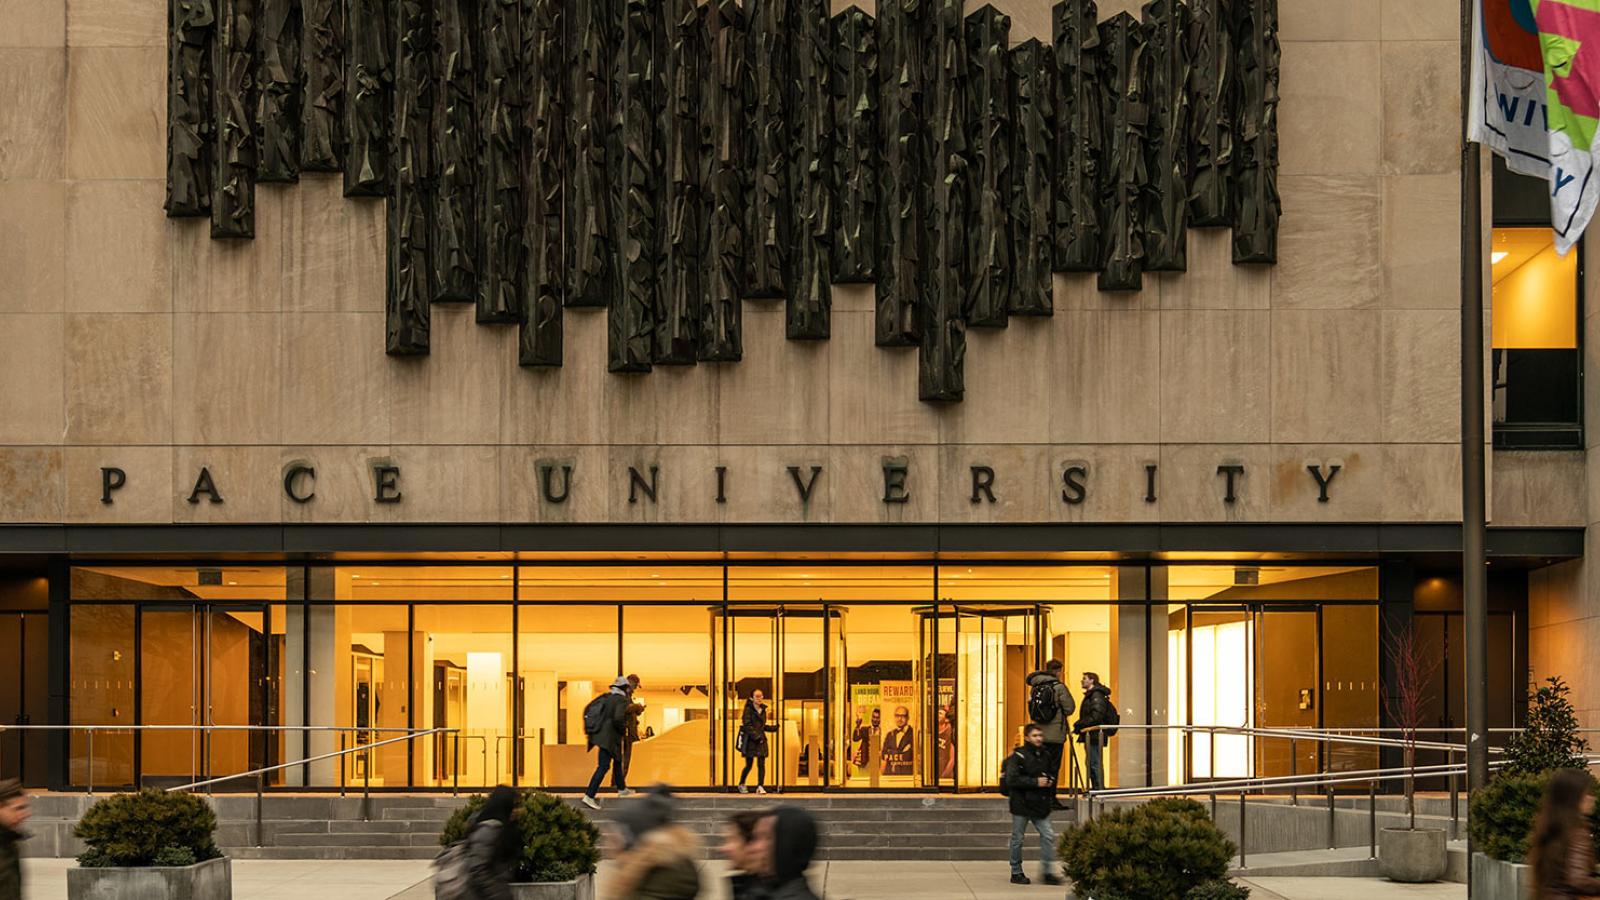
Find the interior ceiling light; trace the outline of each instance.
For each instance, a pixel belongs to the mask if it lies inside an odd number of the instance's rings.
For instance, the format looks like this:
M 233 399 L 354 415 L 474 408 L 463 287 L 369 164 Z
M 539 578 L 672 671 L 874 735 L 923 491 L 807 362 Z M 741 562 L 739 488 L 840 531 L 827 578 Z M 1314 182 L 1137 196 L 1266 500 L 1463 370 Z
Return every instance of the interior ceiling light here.
M 1491 264 L 1498 264 L 1510 254 L 1505 251 L 1496 251 L 1491 254 Z

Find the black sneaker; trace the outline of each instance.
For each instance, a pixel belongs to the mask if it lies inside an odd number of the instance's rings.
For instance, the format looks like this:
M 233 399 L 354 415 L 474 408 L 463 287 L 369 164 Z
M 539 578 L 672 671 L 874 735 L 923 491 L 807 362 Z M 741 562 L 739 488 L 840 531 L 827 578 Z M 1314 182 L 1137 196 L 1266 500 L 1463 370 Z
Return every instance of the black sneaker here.
M 1065 884 L 1065 880 L 1059 876 L 1052 874 L 1045 874 L 1042 878 L 1043 884 L 1048 885 L 1057 886 Z
M 1031 884 L 1030 880 L 1024 873 L 1013 873 L 1010 880 L 1012 884 L 1025 885 Z

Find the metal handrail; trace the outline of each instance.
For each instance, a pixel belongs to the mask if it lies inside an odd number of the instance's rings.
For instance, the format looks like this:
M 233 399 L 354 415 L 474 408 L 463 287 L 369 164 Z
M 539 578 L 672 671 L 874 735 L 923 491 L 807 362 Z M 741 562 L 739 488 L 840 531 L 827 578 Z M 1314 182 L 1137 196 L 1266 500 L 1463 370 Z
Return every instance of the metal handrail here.
M 1428 766 L 1384 768 L 1321 773 L 1316 775 L 1261 776 L 1257 777 L 1220 780 L 1188 785 L 1112 788 L 1088 792 L 1095 798 L 1169 795 L 1189 791 L 1192 787 L 1196 793 L 1230 793 L 1235 790 L 1260 790 L 1320 786 L 1334 776 L 1351 781 L 1382 780 L 1415 774 L 1419 776 L 1449 774 L 1450 770 L 1459 769 L 1460 764 L 1438 764 Z

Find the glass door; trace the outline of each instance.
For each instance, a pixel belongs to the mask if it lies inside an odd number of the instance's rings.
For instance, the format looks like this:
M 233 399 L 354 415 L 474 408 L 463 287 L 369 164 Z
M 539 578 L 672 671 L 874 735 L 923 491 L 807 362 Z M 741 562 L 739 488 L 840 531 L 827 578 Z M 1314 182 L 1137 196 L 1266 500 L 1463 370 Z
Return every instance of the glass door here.
M 140 731 L 138 772 L 143 786 L 175 785 L 201 779 L 205 767 L 200 726 L 203 705 L 202 649 L 205 645 L 201 615 L 197 604 L 167 605 L 142 606 L 138 618 L 139 721 L 142 725 L 181 726 Z
M 1021 739 L 1022 727 L 1028 722 L 1026 677 L 1040 666 L 1040 609 L 1034 604 L 941 606 L 935 611 L 924 611 L 923 640 L 926 653 L 933 659 L 930 705 L 935 725 L 932 731 L 933 782 L 962 791 L 997 788 L 1001 763 Z
M 0 679 L 0 725 L 43 724 L 47 719 L 48 692 L 47 673 L 47 615 L 43 613 L 0 613 Z M 0 732 L 0 780 L 16 778 L 32 788 L 46 784 L 47 733 L 42 731 L 16 731 Z
M 274 719 L 268 708 L 273 673 L 270 613 L 266 604 L 201 606 L 205 652 L 201 658 L 204 690 L 203 724 L 218 726 L 240 726 L 263 725 Z M 268 766 L 268 748 L 278 743 L 263 731 L 234 728 L 212 729 L 205 738 L 207 777 L 218 777 Z
M 1254 634 L 1256 623 L 1250 607 L 1242 605 L 1185 607 L 1185 627 L 1176 634 L 1183 644 L 1182 658 L 1187 662 L 1182 700 L 1185 723 L 1200 728 L 1251 728 L 1256 724 L 1252 685 L 1255 677 Z M 1204 730 L 1186 733 L 1186 781 L 1250 777 L 1255 767 L 1251 741 L 1247 736 Z
M 1315 605 L 1262 605 L 1254 607 L 1254 665 L 1253 696 L 1254 720 L 1259 728 L 1315 728 L 1320 725 L 1319 614 Z M 1256 774 L 1265 777 L 1310 773 L 1318 770 L 1320 746 L 1316 741 L 1256 740 Z

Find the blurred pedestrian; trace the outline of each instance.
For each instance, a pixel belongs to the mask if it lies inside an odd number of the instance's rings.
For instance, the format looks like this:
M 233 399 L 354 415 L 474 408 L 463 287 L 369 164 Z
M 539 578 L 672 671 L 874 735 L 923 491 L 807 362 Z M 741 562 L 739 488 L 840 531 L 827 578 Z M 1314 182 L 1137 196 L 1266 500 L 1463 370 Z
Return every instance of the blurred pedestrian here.
M 815 820 L 809 812 L 797 807 L 780 807 L 762 818 L 756 829 L 756 852 L 762 856 L 767 872 L 762 880 L 760 897 L 764 900 L 817 900 L 817 895 L 811 890 L 806 874 L 818 846 L 818 832 Z
M 692 900 L 700 893 L 699 858 L 699 842 L 692 832 L 675 822 L 675 801 L 666 785 L 657 785 L 638 799 L 618 806 L 611 837 L 615 869 L 608 878 L 604 894 L 607 900 Z
M 1049 817 L 1054 804 L 1055 780 L 1053 769 L 1057 759 L 1044 742 L 1044 727 L 1035 722 L 1024 727 L 1024 742 L 1006 759 L 1002 769 L 1002 789 L 1008 800 L 1008 806 L 1013 820 L 1009 848 L 1011 884 L 1031 884 L 1023 870 L 1021 850 L 1028 824 L 1033 824 L 1039 838 L 1041 877 L 1044 884 L 1057 885 L 1064 883 L 1055 871 L 1056 835 Z
M 721 853 L 731 870 L 729 878 L 731 900 L 751 900 L 759 896 L 759 882 L 767 873 L 756 839 L 756 829 L 766 813 L 755 810 L 742 810 L 731 815 L 725 825 L 723 842 L 720 848 Z
M 440 855 L 434 880 L 434 894 L 437 900 L 511 900 L 510 883 L 515 880 L 521 860 L 523 843 L 520 824 L 521 794 L 515 788 L 499 786 L 491 791 L 484 804 L 470 820 L 465 837 Z
M 1595 859 L 1589 819 L 1595 808 L 1594 781 L 1586 771 L 1563 768 L 1552 775 L 1534 824 L 1527 861 L 1534 875 L 1533 900 L 1575 900 L 1600 896 L 1600 879 L 1595 876 Z
M 29 799 L 18 781 L 14 780 L 0 781 L 0 900 L 22 900 L 22 886 L 19 844 L 28 837 L 23 828 L 31 814 Z

